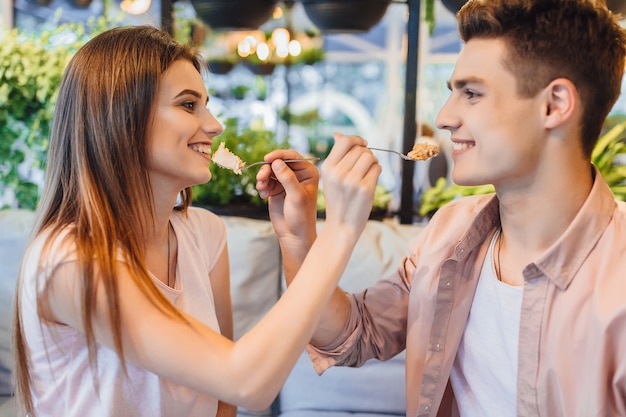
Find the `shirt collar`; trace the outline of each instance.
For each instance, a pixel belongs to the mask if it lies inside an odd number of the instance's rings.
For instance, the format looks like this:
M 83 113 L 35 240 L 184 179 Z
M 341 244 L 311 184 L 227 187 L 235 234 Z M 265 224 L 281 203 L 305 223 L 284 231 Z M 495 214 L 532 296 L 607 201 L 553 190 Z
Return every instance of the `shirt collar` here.
M 455 248 L 455 255 L 459 260 L 463 260 L 474 249 L 483 244 L 496 228 L 500 227 L 499 202 L 498 198 L 494 195 L 477 214 L 474 218 L 466 232 L 462 236 Z
M 523 273 L 526 280 L 532 279 L 545 275 L 556 285 L 561 289 L 565 290 L 571 283 L 577 271 L 593 249 L 609 223 L 616 207 L 615 197 L 595 166 L 593 167 L 594 181 L 591 191 L 583 205 L 569 226 L 557 241 L 538 259 L 530 264 L 524 269 Z M 500 225 L 499 199 L 494 195 L 476 215 L 470 226 L 461 238 L 455 248 L 455 257 L 461 261 L 471 252 L 485 243 L 492 234 Z

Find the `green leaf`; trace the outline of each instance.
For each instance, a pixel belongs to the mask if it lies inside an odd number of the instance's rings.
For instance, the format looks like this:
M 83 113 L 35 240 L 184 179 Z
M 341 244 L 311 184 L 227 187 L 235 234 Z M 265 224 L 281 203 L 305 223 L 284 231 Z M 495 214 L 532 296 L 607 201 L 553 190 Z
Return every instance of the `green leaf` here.
M 29 168 L 44 169 L 51 121 L 61 79 L 66 66 L 72 56 L 90 37 L 111 27 L 112 20 L 103 19 L 87 22 L 91 29 L 88 34 L 83 23 L 75 23 L 61 24 L 53 29 L 27 34 L 15 28 L 9 31 L 0 30 L 0 171 L 0 188 L 11 190 L 16 197 L 18 207 L 34 209 L 39 198 L 37 185 L 32 183 L 30 178 L 22 178 L 19 174 L 18 166 L 26 160 L 33 160 Z M 68 45 L 55 44 L 55 36 L 67 31 L 74 32 L 76 40 Z

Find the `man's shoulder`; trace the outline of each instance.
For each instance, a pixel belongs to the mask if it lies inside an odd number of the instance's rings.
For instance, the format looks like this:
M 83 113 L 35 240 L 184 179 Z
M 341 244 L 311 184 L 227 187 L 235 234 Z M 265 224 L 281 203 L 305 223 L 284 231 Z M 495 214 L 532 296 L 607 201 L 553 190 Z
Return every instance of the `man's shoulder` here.
M 433 218 L 436 221 L 454 222 L 456 224 L 460 223 L 468 226 L 488 205 L 494 198 L 496 194 L 490 193 L 492 194 L 477 195 L 461 197 L 450 202 L 445 205 L 438 210 Z
M 447 253 L 451 247 L 456 247 L 465 237 L 472 236 L 468 244 L 473 245 L 479 244 L 499 223 L 499 211 L 498 202 L 494 194 L 462 197 L 452 201 L 438 210 L 429 222 L 424 234 L 412 244 L 423 245 L 431 252 L 440 254 Z

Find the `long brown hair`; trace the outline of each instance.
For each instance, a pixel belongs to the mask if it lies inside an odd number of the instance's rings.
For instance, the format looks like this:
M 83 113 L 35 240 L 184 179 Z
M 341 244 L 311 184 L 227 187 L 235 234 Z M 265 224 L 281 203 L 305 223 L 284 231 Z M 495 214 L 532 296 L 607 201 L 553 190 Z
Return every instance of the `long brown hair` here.
M 193 49 L 175 42 L 169 34 L 151 26 L 136 26 L 111 29 L 91 39 L 75 55 L 66 69 L 61 83 L 51 131 L 45 183 L 39 205 L 34 236 L 49 230 L 48 243 L 70 225 L 71 235 L 77 249 L 77 261 L 81 271 L 83 324 L 91 363 L 96 366 L 95 340 L 92 325 L 97 287 L 103 287 L 110 310 L 109 319 L 116 349 L 125 370 L 121 338 L 116 263 L 116 254 L 121 248 L 133 279 L 152 301 L 166 312 L 182 318 L 161 293 L 149 277 L 144 258 L 146 239 L 154 225 L 153 191 L 149 182 L 146 149 L 146 132 L 152 117 L 155 99 L 162 75 L 175 60 L 190 61 L 201 74 L 204 70 L 203 62 Z M 15 388 L 19 411 L 35 416 L 31 391 L 30 360 L 20 315 L 20 277 L 17 287 L 13 331 L 15 365 Z M 191 201 L 191 189 L 182 190 L 178 209 L 185 211 Z
M 583 104 L 583 113 L 580 129 L 584 154 L 590 156 L 600 134 L 604 120 L 619 97 L 626 55 L 626 34 L 619 24 L 617 17 L 608 10 L 603 1 L 587 0 L 494 0 L 485 1 L 472 0 L 465 4 L 458 14 L 459 30 L 462 40 L 466 42 L 473 38 L 503 38 L 510 49 L 504 65 L 516 76 L 518 92 L 525 97 L 532 97 L 556 78 L 566 78 L 576 85 Z

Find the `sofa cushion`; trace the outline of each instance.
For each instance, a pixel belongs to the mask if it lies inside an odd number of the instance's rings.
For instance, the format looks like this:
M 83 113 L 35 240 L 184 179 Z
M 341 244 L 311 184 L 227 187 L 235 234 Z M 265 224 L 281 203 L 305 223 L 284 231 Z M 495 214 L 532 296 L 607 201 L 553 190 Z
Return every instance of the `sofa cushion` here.
M 339 283 L 342 289 L 349 292 L 356 292 L 372 285 L 377 281 L 387 277 L 396 271 L 399 261 L 408 253 L 409 241 L 420 233 L 424 226 L 419 225 L 404 225 L 392 220 L 383 221 L 369 221 L 366 226 L 353 252 L 345 271 Z M 323 227 L 323 223 L 320 222 L 318 227 Z
M 16 417 L 17 415 L 15 400 L 13 396 L 0 396 L 0 417 Z
M 35 217 L 34 212 L 25 210 L 0 210 L 0 217 L 0 335 L 0 395 L 8 395 L 12 393 L 11 374 L 12 363 L 11 358 L 11 332 L 13 313 L 13 298 L 16 280 L 22 255 L 28 241 Z
M 233 305 L 234 335 L 236 340 L 255 325 L 270 309 L 277 301 L 280 295 L 281 259 L 279 244 L 270 222 L 240 217 L 221 216 L 227 227 L 227 238 L 229 254 L 231 281 L 231 294 Z
M 377 413 L 385 415 L 405 415 L 405 356 L 404 351 L 388 361 L 370 360 L 360 368 L 338 367 L 332 367 L 320 376 L 315 372 L 308 356 L 305 351 L 301 356 L 281 391 L 279 399 L 281 417 L 295 417 L 306 411 L 332 411 L 350 413 Z M 333 416 L 341 415 L 333 413 Z
M 292 411 L 288 411 L 281 414 L 280 413 L 280 417 L 389 417 L 389 414 L 373 413 L 366 412 L 360 413 L 333 411 L 315 410 L 317 411 L 305 410 L 294 410 Z

